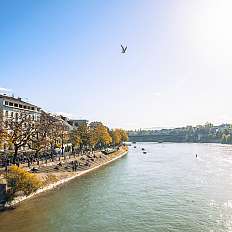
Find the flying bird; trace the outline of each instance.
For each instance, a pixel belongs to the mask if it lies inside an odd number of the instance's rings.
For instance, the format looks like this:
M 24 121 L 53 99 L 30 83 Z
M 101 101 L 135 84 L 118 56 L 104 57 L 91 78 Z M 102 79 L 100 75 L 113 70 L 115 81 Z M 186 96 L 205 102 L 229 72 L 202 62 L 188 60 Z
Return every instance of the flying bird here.
M 127 49 L 127 45 L 125 48 L 122 44 L 121 46 L 122 50 L 122 53 L 125 53 Z

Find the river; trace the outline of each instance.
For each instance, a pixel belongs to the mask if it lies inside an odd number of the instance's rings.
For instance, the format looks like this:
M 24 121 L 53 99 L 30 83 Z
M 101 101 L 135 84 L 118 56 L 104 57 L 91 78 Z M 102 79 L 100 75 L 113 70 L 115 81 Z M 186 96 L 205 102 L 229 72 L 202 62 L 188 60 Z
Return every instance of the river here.
M 171 231 L 218 232 L 232 231 L 232 145 L 209 144 L 137 143 L 137 148 L 130 147 L 128 155 L 110 164 L 84 176 L 78 178 L 60 187 L 20 204 L 15 210 L 0 213 L 0 232 L 115 232 L 162 232 Z M 143 154 L 141 147 L 146 148 L 147 154 Z

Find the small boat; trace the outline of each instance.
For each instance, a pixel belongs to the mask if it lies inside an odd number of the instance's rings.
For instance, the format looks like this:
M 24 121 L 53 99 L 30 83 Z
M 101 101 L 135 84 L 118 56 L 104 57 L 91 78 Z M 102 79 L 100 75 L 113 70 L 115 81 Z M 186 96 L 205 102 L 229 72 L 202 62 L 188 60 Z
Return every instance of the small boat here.
M 136 146 L 133 147 L 136 148 Z
M 143 151 L 146 149 L 142 148 Z
M 147 152 L 145 151 L 143 151 L 143 154 L 147 154 Z

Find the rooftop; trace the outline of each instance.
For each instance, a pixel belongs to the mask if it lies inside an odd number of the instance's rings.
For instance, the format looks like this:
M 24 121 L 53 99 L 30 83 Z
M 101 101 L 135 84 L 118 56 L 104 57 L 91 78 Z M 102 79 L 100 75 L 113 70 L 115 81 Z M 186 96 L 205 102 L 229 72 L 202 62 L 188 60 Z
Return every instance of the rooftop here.
M 30 106 L 35 106 L 33 107 L 41 108 L 37 106 L 27 102 L 23 101 L 20 97 L 16 98 L 15 97 L 2 94 L 0 94 L 0 98 L 3 98 L 9 100 L 16 101 L 21 103 L 26 104 Z

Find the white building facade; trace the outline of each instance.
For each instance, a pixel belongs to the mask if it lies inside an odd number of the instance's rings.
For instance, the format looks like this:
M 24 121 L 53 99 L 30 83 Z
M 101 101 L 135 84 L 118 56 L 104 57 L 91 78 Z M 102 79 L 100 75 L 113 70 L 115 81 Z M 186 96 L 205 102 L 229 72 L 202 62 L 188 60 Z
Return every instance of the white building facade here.
M 12 118 L 16 118 L 21 114 L 23 113 L 29 115 L 30 118 L 31 116 L 31 119 L 37 121 L 41 113 L 41 108 L 31 104 L 24 101 L 20 98 L 17 98 L 5 95 L 0 95 L 0 110 L 2 111 L 3 115 L 3 119 Z

